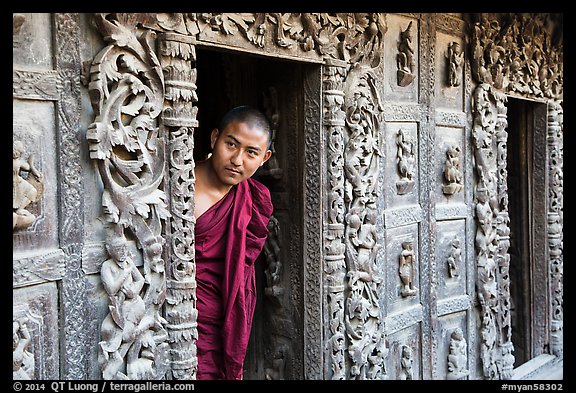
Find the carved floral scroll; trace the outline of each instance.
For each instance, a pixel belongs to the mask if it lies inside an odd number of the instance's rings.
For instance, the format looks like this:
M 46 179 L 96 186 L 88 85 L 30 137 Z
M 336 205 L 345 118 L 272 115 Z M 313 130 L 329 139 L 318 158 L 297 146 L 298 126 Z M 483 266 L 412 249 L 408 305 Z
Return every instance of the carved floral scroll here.
M 163 106 L 164 78 L 159 62 L 151 45 L 151 31 L 139 33 L 129 15 L 111 15 L 97 14 L 93 19 L 108 45 L 95 56 L 90 71 L 89 91 L 95 113 L 94 121 L 87 130 L 90 157 L 95 160 L 104 186 L 102 197 L 104 220 L 108 223 L 109 235 L 106 246 L 110 249 L 112 269 L 124 272 L 120 275 L 106 275 L 104 269 L 101 273 L 104 286 L 108 288 L 110 297 L 109 312 L 103 322 L 98 356 L 103 377 L 107 379 L 163 379 L 168 367 L 167 321 L 160 314 L 166 295 L 166 281 L 162 251 L 164 241 L 161 235 L 163 220 L 169 217 L 163 185 L 164 175 L 164 143 L 156 123 Z M 143 274 L 131 263 L 124 247 L 127 239 L 134 239 L 142 255 Z M 122 247 L 117 251 L 111 251 L 116 247 Z M 119 293 L 117 299 L 112 293 Z

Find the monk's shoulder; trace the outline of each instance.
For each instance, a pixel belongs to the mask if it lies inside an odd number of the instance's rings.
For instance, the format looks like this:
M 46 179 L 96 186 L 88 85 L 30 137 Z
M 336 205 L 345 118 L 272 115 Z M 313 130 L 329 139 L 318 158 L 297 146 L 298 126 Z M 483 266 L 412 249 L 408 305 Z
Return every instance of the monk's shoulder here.
M 260 209 L 262 213 L 268 215 L 268 216 L 272 214 L 273 208 L 270 191 L 267 186 L 256 179 L 250 178 L 246 180 L 249 187 L 255 209 L 256 208 Z

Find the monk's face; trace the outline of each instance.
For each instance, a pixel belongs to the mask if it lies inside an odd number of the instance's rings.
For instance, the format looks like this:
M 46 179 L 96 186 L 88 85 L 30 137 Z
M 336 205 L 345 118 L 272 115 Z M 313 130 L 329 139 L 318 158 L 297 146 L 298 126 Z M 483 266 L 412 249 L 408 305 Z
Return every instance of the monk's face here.
M 210 159 L 212 166 L 219 181 L 223 184 L 233 186 L 250 177 L 270 158 L 271 152 L 268 148 L 269 140 L 269 136 L 267 132 L 257 127 L 251 127 L 249 124 L 241 122 L 232 122 L 223 130 L 213 129 L 211 136 L 212 155 Z

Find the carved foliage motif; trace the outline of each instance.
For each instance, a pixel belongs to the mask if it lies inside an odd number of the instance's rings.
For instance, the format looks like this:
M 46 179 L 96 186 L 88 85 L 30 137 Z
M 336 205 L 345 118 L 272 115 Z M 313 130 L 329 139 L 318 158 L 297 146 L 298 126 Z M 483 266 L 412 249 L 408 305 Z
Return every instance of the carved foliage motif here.
M 171 214 L 169 230 L 170 248 L 169 247 L 170 261 L 168 275 L 167 307 L 166 306 L 171 348 L 172 373 L 173 379 L 195 379 L 197 370 L 196 341 L 198 334 L 196 327 L 197 319 L 195 284 L 196 267 L 194 261 L 195 252 L 194 243 L 194 229 L 195 219 L 193 214 L 195 181 L 193 153 L 194 143 L 193 134 L 198 122 L 196 118 L 198 109 L 194 104 L 198 100 L 196 90 L 196 69 L 194 65 L 196 58 L 195 46 L 189 37 L 168 33 L 163 35 L 160 41 L 160 60 L 165 79 L 166 93 L 162 115 L 162 122 L 169 133 L 169 157 Z
M 507 96 L 495 90 L 489 84 L 480 84 L 474 92 L 474 121 L 472 130 L 475 165 L 478 181 L 474 191 L 475 214 L 477 225 L 475 240 L 477 264 L 477 287 L 482 319 L 481 334 L 481 354 L 484 376 L 488 379 L 510 379 L 514 361 L 511 338 L 509 275 L 509 226 L 507 190 L 506 151 L 507 133 L 505 129 L 507 125 L 505 104 Z
M 350 379 L 385 379 L 384 359 L 388 354 L 381 316 L 379 295 L 382 278 L 375 265 L 378 248 L 376 228 L 378 190 L 376 186 L 379 173 L 379 161 L 382 155 L 381 150 L 380 127 L 383 110 L 375 83 L 376 77 L 371 69 L 363 65 L 355 65 L 346 77 L 346 122 L 348 133 L 344 149 L 345 196 L 346 212 L 345 219 L 346 225 L 344 237 L 346 248 L 346 262 L 348 266 L 348 281 L 349 293 L 346 300 L 345 317 L 346 331 L 349 342 L 348 351 L 352 364 L 350 368 Z
M 561 102 L 551 101 L 548 107 L 548 155 L 549 168 L 548 221 L 548 243 L 550 259 L 549 263 L 550 267 L 551 287 L 552 298 L 551 303 L 552 316 L 551 327 L 551 353 L 561 357 L 563 353 L 563 108 Z
M 563 92 L 563 41 L 561 35 L 559 39 L 553 36 L 555 32 L 549 27 L 552 25 L 548 14 L 536 13 L 538 14 L 509 14 L 508 20 L 499 20 L 494 17 L 484 16 L 473 27 L 471 43 L 473 56 L 471 63 L 473 76 L 478 82 L 490 84 L 496 88 L 534 96 L 551 98 L 560 97 Z
M 166 322 L 160 314 L 166 295 L 166 280 L 162 255 L 163 240 L 161 236 L 162 225 L 161 220 L 170 217 L 166 207 L 164 192 L 160 189 L 164 175 L 164 145 L 155 122 L 162 109 L 163 99 L 163 74 L 150 43 L 150 32 L 138 34 L 129 16 L 96 14 L 94 20 L 108 45 L 97 54 L 90 70 L 89 90 L 96 116 L 86 133 L 91 157 L 97 161 L 100 176 L 104 185 L 102 204 L 109 231 L 107 242 L 111 256 L 110 265 L 122 267 L 123 275 L 108 278 L 102 270 L 102 283 L 110 288 L 110 294 L 120 286 L 130 294 L 110 299 L 110 312 L 103 322 L 99 352 L 99 362 L 105 379 L 162 379 L 166 371 L 168 356 Z M 144 262 L 142 279 L 139 272 L 129 261 L 130 257 L 122 246 L 117 252 L 112 250 L 116 245 L 111 243 L 125 237 L 135 237 Z
M 217 35 L 242 37 L 255 47 L 262 48 L 267 45 L 266 36 L 271 34 L 274 45 L 288 53 L 306 52 L 314 51 L 319 55 L 347 61 L 353 63 L 361 60 L 365 57 L 379 56 L 378 50 L 383 44 L 383 38 L 387 28 L 384 14 L 372 13 L 189 13 L 183 14 L 175 13 L 173 14 L 156 14 L 148 22 L 156 28 L 188 34 L 199 37 Z
M 345 186 L 344 171 L 344 132 L 345 121 L 343 81 L 346 68 L 328 65 L 324 67 L 323 81 L 324 123 L 327 147 L 328 192 L 327 197 L 328 201 L 327 232 L 325 239 L 325 260 L 324 279 L 327 284 L 327 291 L 328 313 L 330 319 L 328 341 L 332 375 L 331 379 L 335 380 L 346 379 L 345 343 L 344 306 L 344 296 L 346 269 L 344 252 L 346 247 L 343 241 L 345 208 L 344 203 Z
M 25 229 L 33 223 L 36 218 L 36 216 L 26 209 L 30 203 L 38 202 L 43 193 L 44 189 L 43 176 L 34 165 L 33 155 L 28 155 L 27 159 L 24 158 L 25 148 L 24 144 L 16 139 L 13 143 L 13 230 Z

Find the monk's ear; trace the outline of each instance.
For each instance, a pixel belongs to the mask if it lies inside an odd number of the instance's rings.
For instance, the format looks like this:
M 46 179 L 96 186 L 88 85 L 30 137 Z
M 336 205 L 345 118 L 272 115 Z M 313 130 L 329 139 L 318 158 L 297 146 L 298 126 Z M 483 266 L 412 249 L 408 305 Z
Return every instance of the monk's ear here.
M 264 156 L 264 158 L 261 164 L 259 165 L 262 166 L 263 166 L 266 161 L 270 158 L 272 154 L 271 150 L 268 149 L 265 153 Z
M 218 139 L 219 133 L 219 132 L 218 128 L 214 128 L 212 131 L 211 136 L 211 149 L 214 149 L 215 144 L 217 139 Z

